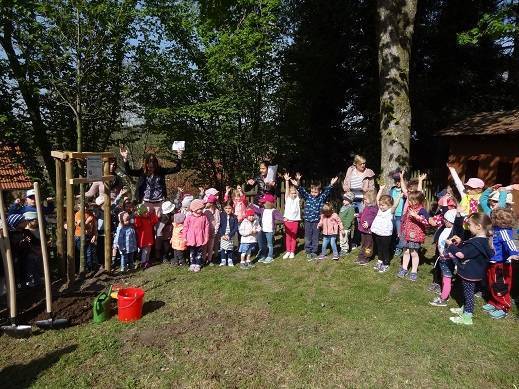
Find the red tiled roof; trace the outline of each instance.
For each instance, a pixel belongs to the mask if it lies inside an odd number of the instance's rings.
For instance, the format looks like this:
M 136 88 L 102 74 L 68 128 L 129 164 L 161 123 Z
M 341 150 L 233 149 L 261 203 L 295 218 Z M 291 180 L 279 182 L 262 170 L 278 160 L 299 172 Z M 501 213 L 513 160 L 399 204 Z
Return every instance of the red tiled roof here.
M 19 147 L 0 142 L 0 190 L 10 190 L 27 189 L 32 188 L 33 184 L 27 174 L 25 167 L 20 163 L 22 159 L 22 155 Z
M 452 136 L 493 135 L 519 135 L 519 109 L 516 110 L 491 112 L 484 112 L 471 116 L 444 129 L 440 130 L 437 134 L 439 136 Z

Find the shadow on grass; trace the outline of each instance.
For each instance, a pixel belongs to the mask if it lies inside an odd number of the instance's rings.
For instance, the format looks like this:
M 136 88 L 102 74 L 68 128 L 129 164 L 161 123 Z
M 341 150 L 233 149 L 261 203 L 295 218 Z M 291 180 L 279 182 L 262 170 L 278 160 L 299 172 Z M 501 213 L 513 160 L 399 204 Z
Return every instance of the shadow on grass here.
M 60 358 L 66 354 L 73 352 L 77 349 L 77 345 L 71 345 L 48 354 L 38 359 L 33 360 L 25 364 L 17 364 L 7 367 L 0 371 L 0 380 L 3 388 L 22 388 L 29 387 L 36 379 L 40 374 L 51 367 L 60 360 Z
M 152 301 L 148 301 L 144 302 L 143 306 L 142 311 L 143 316 L 147 314 L 151 313 L 161 308 L 165 305 L 165 301 L 154 300 Z

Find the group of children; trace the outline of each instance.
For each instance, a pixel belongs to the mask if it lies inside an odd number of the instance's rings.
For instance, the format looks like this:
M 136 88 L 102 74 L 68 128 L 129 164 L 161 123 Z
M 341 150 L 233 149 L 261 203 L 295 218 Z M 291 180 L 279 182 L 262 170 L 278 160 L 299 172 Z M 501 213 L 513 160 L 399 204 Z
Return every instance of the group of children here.
M 510 294 L 512 275 L 511 261 L 518 258 L 519 253 L 513 239 L 518 220 L 512 209 L 511 190 L 519 190 L 519 184 L 503 188 L 496 186 L 484 190 L 484 181 L 472 177 L 463 184 L 453 167 L 449 167 L 458 195 L 450 187 L 438 194 L 438 207 L 434 215 L 429 215 L 422 187 L 425 175 L 419 176 L 417 180 L 405 181 L 405 172 L 396 172 L 391 176 L 395 184 L 390 188 L 382 184 L 377 193 L 372 189 L 365 189 L 360 207 L 355 204 L 355 194 L 349 191 L 342 194 L 342 203 L 337 214 L 329 198 L 338 177 L 333 178 L 324 189 L 318 184 L 311 184 L 308 192 L 301 184 L 301 175 L 284 174 L 285 193 L 283 214 L 276 208 L 278 183 L 267 181 L 267 162 L 262 162 L 259 177 L 247 181 L 246 190 L 256 185 L 258 195 L 249 204 L 241 186 L 227 187 L 223 196 L 214 188 L 203 190 L 196 196 L 184 194 L 180 187 L 173 201 L 165 200 L 158 209 L 135 203 L 119 194 L 112 203 L 113 222 L 116 226 L 113 242 L 112 263 L 120 259 L 120 271 L 124 272 L 137 267 L 148 268 L 151 256 L 180 267 L 188 262 L 190 271 L 199 272 L 204 266 L 216 263 L 214 254 L 219 253 L 219 266 L 234 266 L 238 260 L 241 269 L 250 269 L 257 263 L 269 264 L 274 261 L 274 241 L 278 225 L 283 224 L 286 251 L 282 258 L 290 259 L 296 256 L 299 227 L 304 224 L 304 249 L 308 261 L 321 261 L 327 258 L 329 245 L 333 261 L 355 249 L 359 250 L 355 264 L 366 266 L 377 255 L 373 269 L 381 274 L 389 271 L 392 258 L 403 256 L 396 276 L 413 281 L 418 280 L 419 254 L 429 228 L 436 228 L 437 258 L 435 266 L 435 278 L 430 290 L 439 294 L 430 304 L 436 306 L 446 306 L 451 293 L 454 274 L 462 282 L 465 305 L 460 309 L 452 309 L 457 315 L 450 318 L 457 324 L 472 324 L 475 290 L 484 280 L 490 297 L 483 309 L 496 319 L 505 317 L 511 306 Z M 102 201 L 96 201 L 94 208 L 86 213 L 87 248 L 94 244 L 97 233 L 102 233 Z M 93 255 L 89 251 L 86 264 L 91 268 Z M 322 245 L 319 253 L 319 242 L 322 237 Z M 76 230 L 80 225 L 77 217 Z M 256 258 L 251 256 L 257 250 Z

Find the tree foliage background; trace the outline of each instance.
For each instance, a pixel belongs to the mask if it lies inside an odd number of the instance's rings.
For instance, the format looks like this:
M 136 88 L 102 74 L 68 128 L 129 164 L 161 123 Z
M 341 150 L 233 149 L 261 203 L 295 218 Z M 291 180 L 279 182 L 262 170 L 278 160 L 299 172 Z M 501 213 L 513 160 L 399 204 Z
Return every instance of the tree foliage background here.
M 355 152 L 365 154 L 372 168 L 379 169 L 380 156 L 377 1 L 257 0 L 99 0 L 1 1 L 0 50 L 0 138 L 20 144 L 28 156 L 35 175 L 47 170 L 52 178 L 50 150 L 77 148 L 77 122 L 81 122 L 82 150 L 101 151 L 123 142 L 131 144 L 146 139 L 167 158 L 172 140 L 187 140 L 186 165 L 200 172 L 200 179 L 222 185 L 240 180 L 255 173 L 257 162 L 267 157 L 289 169 L 298 170 L 309 178 L 334 175 L 345 170 Z M 418 0 L 410 63 L 409 89 L 412 113 L 411 164 L 424 168 L 439 163 L 442 153 L 430 154 L 430 144 L 438 142 L 433 133 L 455 120 L 477 112 L 518 107 L 519 56 L 516 1 L 448 0 Z

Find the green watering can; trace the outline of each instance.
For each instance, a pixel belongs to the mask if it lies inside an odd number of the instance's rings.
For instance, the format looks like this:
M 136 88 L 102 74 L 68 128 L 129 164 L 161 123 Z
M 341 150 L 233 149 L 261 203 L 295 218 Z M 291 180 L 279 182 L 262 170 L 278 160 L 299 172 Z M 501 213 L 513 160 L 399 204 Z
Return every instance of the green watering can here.
M 110 319 L 111 318 L 110 299 L 111 291 L 112 287 L 110 286 L 108 293 L 104 292 L 100 293 L 95 299 L 93 303 L 93 319 L 94 323 L 100 323 Z

